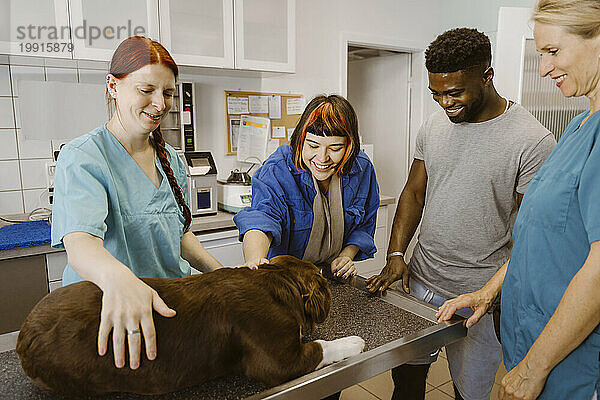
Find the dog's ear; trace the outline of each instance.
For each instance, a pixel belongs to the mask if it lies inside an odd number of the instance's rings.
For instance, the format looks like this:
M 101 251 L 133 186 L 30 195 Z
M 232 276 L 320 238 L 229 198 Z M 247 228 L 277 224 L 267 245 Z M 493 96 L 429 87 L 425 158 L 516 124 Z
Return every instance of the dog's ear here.
M 311 273 L 304 276 L 308 279 L 304 282 L 308 292 L 302 295 L 303 299 L 305 316 L 308 324 L 311 328 L 316 323 L 323 323 L 329 314 L 331 303 L 331 293 L 326 280 L 317 272 L 310 271 Z
M 287 255 L 281 255 L 273 257 L 269 260 L 269 264 L 288 268 L 291 266 L 289 265 L 297 266 L 301 265 L 305 262 L 301 260 L 300 260 L 295 257 Z
M 323 323 L 329 314 L 331 303 L 331 293 L 329 289 L 327 281 L 320 273 L 318 268 L 314 264 L 296 258 L 292 256 L 284 255 L 275 257 L 270 260 L 270 264 L 285 266 L 286 270 L 293 276 L 293 280 L 297 283 L 302 299 L 305 324 L 305 329 L 312 329 L 315 323 Z

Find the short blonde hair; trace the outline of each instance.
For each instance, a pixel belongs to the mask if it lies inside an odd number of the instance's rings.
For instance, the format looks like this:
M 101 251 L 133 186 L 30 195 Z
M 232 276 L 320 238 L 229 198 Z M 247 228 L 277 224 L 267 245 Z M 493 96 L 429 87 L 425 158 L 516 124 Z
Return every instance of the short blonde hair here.
M 600 0 L 538 0 L 535 5 L 532 20 L 537 22 L 564 27 L 567 32 L 577 35 L 585 39 L 590 39 L 600 35 Z

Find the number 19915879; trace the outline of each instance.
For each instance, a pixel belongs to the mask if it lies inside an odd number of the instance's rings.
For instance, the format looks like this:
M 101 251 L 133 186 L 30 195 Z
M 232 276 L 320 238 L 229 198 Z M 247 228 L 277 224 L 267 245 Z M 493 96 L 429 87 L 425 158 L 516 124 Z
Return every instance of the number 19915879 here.
M 73 50 L 73 44 L 69 42 L 20 42 L 19 47 L 21 52 L 30 53 L 49 53 L 72 52 Z

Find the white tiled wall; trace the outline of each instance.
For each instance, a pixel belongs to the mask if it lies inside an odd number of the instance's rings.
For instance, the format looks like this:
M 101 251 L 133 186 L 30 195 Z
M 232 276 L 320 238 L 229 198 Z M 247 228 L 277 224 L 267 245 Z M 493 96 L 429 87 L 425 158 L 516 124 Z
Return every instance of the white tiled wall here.
M 9 69 L 8 65 L 0 65 L 0 96 L 11 96 L 10 76 Z
M 6 191 L 11 190 L 17 190 L 21 189 L 21 184 L 19 164 L 18 160 L 2 160 L 0 163 L 0 170 L 3 170 L 2 178 L 0 181 L 0 190 Z
M 12 103 L 12 97 L 0 97 L 0 128 L 14 128 L 13 108 Z
M 28 212 L 47 204 L 45 165 L 52 160 L 53 147 L 58 148 L 63 142 L 53 143 L 49 140 L 25 140 L 21 127 L 21 118 L 27 117 L 20 115 L 18 88 L 20 80 L 76 82 L 87 83 L 104 83 L 108 64 L 104 62 L 96 62 L 30 57 L 0 55 L 0 215 Z

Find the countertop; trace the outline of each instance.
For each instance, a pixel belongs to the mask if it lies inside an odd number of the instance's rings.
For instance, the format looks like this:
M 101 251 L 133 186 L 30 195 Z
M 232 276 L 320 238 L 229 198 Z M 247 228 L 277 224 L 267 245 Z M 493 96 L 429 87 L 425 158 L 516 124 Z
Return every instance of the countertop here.
M 324 324 L 317 326 L 305 341 L 317 339 L 329 340 L 350 335 L 360 335 L 366 342 L 365 352 L 380 347 L 400 338 L 415 334 L 434 325 L 434 323 L 417 315 L 386 302 L 376 297 L 369 296 L 363 291 L 348 285 L 330 281 L 333 301 L 329 316 Z M 158 396 L 144 396 L 128 394 L 113 394 L 95 399 L 150 400 L 158 399 L 165 400 L 200 399 L 210 400 L 242 399 L 264 391 L 266 387 L 257 382 L 241 376 L 224 378 L 177 392 Z M 66 399 L 63 397 L 50 395 L 39 390 L 25 375 L 14 350 L 0 353 L 0 398 L 36 400 L 49 400 Z
M 193 233 L 199 234 L 222 230 L 235 229 L 235 225 L 233 222 L 233 214 L 226 212 L 219 211 L 216 215 L 210 216 L 195 217 L 192 221 L 191 229 Z M 48 244 L 45 245 L 35 246 L 5 250 L 0 250 L 0 260 L 29 256 L 46 254 L 59 252 L 63 252 L 65 249 L 57 249 L 53 248 Z
M 233 220 L 234 214 L 222 211 L 218 211 L 217 215 L 194 217 L 191 226 L 192 233 L 201 234 L 222 230 L 236 229 Z M 0 250 L 0 261 L 8 259 L 28 256 L 39 255 L 65 251 L 62 249 L 55 249 L 48 245 L 35 246 L 5 250 Z M 385 206 L 394 204 L 396 199 L 394 197 L 382 195 L 380 198 L 380 206 Z M 13 219 L 22 219 L 27 214 L 21 214 L 9 216 Z M 1 226 L 6 224 L 0 223 Z

